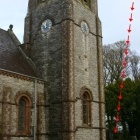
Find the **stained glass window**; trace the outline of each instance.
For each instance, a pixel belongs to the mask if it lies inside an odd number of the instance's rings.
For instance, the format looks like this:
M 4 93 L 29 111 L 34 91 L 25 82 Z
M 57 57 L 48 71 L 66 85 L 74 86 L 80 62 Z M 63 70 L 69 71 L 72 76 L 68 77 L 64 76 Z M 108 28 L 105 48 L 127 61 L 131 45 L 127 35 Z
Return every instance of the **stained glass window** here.
M 25 100 L 21 98 L 19 101 L 19 106 L 18 119 L 18 130 L 23 130 L 21 131 L 25 130 L 26 118 L 26 101 Z

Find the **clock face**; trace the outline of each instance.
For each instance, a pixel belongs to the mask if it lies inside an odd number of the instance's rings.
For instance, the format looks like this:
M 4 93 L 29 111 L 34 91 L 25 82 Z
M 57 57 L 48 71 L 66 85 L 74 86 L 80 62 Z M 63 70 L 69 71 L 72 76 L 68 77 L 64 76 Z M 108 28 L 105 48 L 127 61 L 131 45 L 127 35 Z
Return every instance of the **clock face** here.
M 50 28 L 51 30 L 52 24 L 51 20 L 47 19 L 43 22 L 42 21 L 41 30 L 44 34 L 45 33 L 49 32 Z
M 81 24 L 82 31 L 86 36 L 89 32 L 89 28 L 86 22 L 84 21 L 82 21 Z

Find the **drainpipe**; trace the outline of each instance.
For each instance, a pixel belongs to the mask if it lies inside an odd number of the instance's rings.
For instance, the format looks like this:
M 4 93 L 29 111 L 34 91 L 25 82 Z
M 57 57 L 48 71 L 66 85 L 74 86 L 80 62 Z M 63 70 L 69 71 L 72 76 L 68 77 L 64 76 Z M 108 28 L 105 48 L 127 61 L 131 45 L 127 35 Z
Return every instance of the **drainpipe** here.
M 34 90 L 34 94 L 35 92 L 34 99 L 34 135 L 33 133 L 34 140 L 36 140 L 37 128 L 37 79 L 35 79 L 35 82 L 34 87 L 35 85 Z

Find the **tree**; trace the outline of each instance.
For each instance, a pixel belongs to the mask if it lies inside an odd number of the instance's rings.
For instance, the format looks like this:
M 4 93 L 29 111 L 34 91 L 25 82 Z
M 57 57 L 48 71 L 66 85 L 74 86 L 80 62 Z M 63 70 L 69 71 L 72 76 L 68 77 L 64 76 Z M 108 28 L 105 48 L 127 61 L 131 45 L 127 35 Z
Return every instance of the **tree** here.
M 104 45 L 103 48 L 103 54 L 104 74 L 105 89 L 106 105 L 106 118 L 107 129 L 109 133 L 109 140 L 113 140 L 113 128 L 115 124 L 114 118 L 117 111 L 116 109 L 117 105 L 117 97 L 120 91 L 119 85 L 120 85 L 121 80 L 121 76 L 120 76 L 123 69 L 123 65 L 122 65 L 124 58 L 124 51 L 126 47 L 126 45 L 125 41 L 120 41 L 112 44 Z M 140 70 L 139 66 L 140 62 L 140 56 L 130 50 L 129 49 L 130 55 L 129 53 L 129 57 L 127 57 L 127 62 L 128 64 L 126 68 L 127 72 L 127 77 L 132 77 L 125 80 L 125 87 L 123 91 L 123 99 L 121 102 L 121 108 L 122 106 L 121 115 L 121 123 L 123 126 L 123 131 L 122 136 L 123 134 L 123 140 L 128 140 L 129 138 L 127 134 L 128 133 L 131 135 L 135 135 L 135 133 L 140 140 L 140 119 L 139 121 L 140 115 L 140 102 L 139 104 L 140 98 Z
M 123 68 L 122 64 L 124 56 L 123 56 L 126 45 L 125 41 L 118 41 L 120 42 L 116 42 L 112 44 L 104 45 L 103 48 L 103 58 L 104 74 L 104 79 L 105 85 L 111 83 L 112 83 L 120 78 L 121 72 Z
M 114 84 L 112 84 L 114 83 L 107 85 L 105 89 L 105 95 L 106 99 L 105 97 L 106 105 L 106 125 L 107 129 L 108 139 L 111 140 L 113 139 L 113 135 L 112 131 L 113 133 L 114 123 L 114 117 L 116 113 L 116 110 L 115 110 L 117 103 L 117 95 L 118 87 Z
M 124 51 L 126 47 L 126 45 L 125 41 L 119 41 L 114 43 L 106 45 L 103 46 L 103 57 L 104 75 L 104 81 L 105 85 L 113 82 L 119 79 L 121 74 L 122 68 L 123 70 L 123 65 L 122 65 L 124 57 Z M 138 55 L 134 52 L 129 49 L 129 56 L 127 58 L 127 62 L 128 64 L 126 70 L 127 68 L 127 76 L 131 76 L 135 80 L 140 79 L 140 67 L 139 69 L 140 61 L 140 56 Z
M 140 56 L 136 55 L 136 53 L 132 53 L 131 57 L 130 58 L 130 66 L 132 75 L 134 79 L 135 80 L 136 80 L 140 79 L 140 70 L 139 66 L 140 62 Z
M 136 100 L 136 95 L 135 93 L 137 84 L 129 78 L 125 80 L 125 87 L 123 93 L 123 98 L 121 102 L 121 112 L 120 116 L 121 116 L 120 120 L 121 124 L 123 127 L 123 136 L 125 139 L 126 140 L 128 139 L 127 134 L 127 126 L 128 126 L 130 134 L 133 135 L 136 128 L 134 127 L 135 125 L 136 119 L 135 117 L 137 108 L 135 100 Z M 116 82 L 109 84 L 105 87 L 106 107 L 107 125 L 108 130 L 110 134 L 109 133 L 110 137 L 111 140 L 113 140 L 113 135 L 111 135 L 113 133 L 113 129 L 115 125 L 115 117 L 117 113 L 117 108 L 116 110 L 117 105 L 117 101 L 118 97 L 120 91 L 119 86 L 121 82 L 121 81 L 119 78 Z M 111 138 L 112 136 L 112 139 Z

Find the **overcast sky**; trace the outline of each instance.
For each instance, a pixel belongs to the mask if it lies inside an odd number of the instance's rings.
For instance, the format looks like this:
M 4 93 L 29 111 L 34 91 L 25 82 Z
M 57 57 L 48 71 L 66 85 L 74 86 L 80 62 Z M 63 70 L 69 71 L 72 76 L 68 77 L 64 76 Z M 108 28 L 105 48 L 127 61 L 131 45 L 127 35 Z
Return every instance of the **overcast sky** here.
M 130 33 L 131 49 L 139 53 L 140 56 L 140 0 L 98 0 L 99 10 L 98 8 L 99 14 L 99 16 L 102 22 L 103 41 L 104 44 L 108 44 L 121 40 L 126 40 L 128 35 L 127 29 L 128 29 L 130 23 L 129 20 L 131 13 L 132 13 L 134 19 L 131 24 L 132 28 L 132 32 Z M 132 12 L 130 8 L 132 4 L 133 1 L 134 3 L 135 10 Z
M 134 0 L 98 0 L 98 6 L 99 16 L 102 22 L 103 42 L 103 44 L 108 44 L 116 42 L 116 41 L 125 40 L 127 39 L 128 34 L 127 30 L 130 22 L 128 20 L 130 16 L 131 12 L 133 13 L 133 19 L 134 19 L 132 23 L 132 32 L 130 33 L 131 49 L 139 53 L 140 55 L 140 0 L 132 1 Z M 22 43 L 23 39 L 24 25 L 24 17 L 26 16 L 28 0 L 0 0 L 0 28 L 7 30 L 10 24 L 13 24 L 14 26 L 13 30 Z M 131 4 L 132 6 L 132 2 L 134 2 L 135 9 L 133 12 L 130 9 Z

